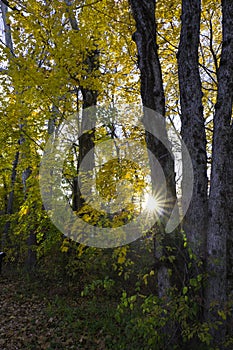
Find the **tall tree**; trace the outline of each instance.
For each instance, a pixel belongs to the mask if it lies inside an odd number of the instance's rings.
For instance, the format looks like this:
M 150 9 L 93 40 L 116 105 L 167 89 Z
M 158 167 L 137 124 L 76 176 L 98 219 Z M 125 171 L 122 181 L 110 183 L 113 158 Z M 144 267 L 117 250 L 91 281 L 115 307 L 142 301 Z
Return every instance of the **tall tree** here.
M 218 69 L 218 62 L 213 50 L 213 30 L 211 26 L 210 50 L 214 57 L 218 80 L 217 102 L 215 106 L 212 154 L 212 163 L 210 181 L 210 193 L 208 197 L 207 159 L 205 125 L 202 100 L 203 96 L 199 68 L 200 21 L 201 15 L 201 0 L 182 0 L 182 23 L 178 53 L 178 65 L 182 127 L 181 134 L 191 156 L 194 174 L 194 181 L 192 201 L 184 220 L 183 226 L 190 245 L 198 259 L 207 260 L 208 283 L 205 291 L 206 301 L 205 307 L 207 320 L 214 321 L 219 319 L 217 311 L 224 308 L 227 288 L 227 272 L 231 274 L 232 255 L 226 246 L 227 242 L 232 242 L 232 221 L 231 217 L 232 195 L 231 183 L 232 169 L 232 76 L 232 24 L 232 1 L 222 0 L 222 26 L 223 34 L 221 60 Z M 130 3 L 137 27 L 137 31 L 134 36 L 137 45 L 141 75 L 141 94 L 144 105 L 159 111 L 163 113 L 165 109 L 164 104 L 162 79 L 160 69 L 154 67 L 158 61 L 158 54 L 151 56 L 152 41 L 151 34 L 155 39 L 155 25 L 153 21 L 155 1 L 138 3 L 132 0 Z M 213 331 L 213 340 L 218 341 L 223 340 L 223 332 Z M 158 90 L 153 85 L 153 78 L 156 72 Z M 183 175 L 185 180 L 186 172 L 185 163 L 183 166 Z M 209 67 L 204 67 L 206 74 L 210 72 Z
M 233 124 L 231 120 L 231 125 L 229 138 L 228 145 L 228 160 L 227 169 L 228 167 L 227 174 L 228 172 L 227 183 L 228 190 L 227 197 L 227 204 L 229 223 L 229 229 L 227 235 L 227 280 L 228 284 L 227 293 L 230 300 L 233 293 L 233 217 L 232 213 L 233 203 L 233 146 L 232 148 L 233 142 Z
M 207 318 L 214 320 L 219 317 L 217 311 L 224 307 L 227 297 L 227 267 L 226 263 L 227 255 L 227 237 L 231 237 L 232 233 L 230 225 L 231 217 L 228 206 L 232 203 L 232 198 L 228 197 L 232 195 L 231 182 L 228 176 L 232 171 L 232 144 L 230 144 L 232 129 L 232 114 L 233 92 L 233 67 L 232 63 L 233 57 L 233 2 L 230 0 L 222 0 L 222 48 L 220 64 L 217 74 L 218 82 L 217 102 L 215 106 L 212 158 L 211 180 L 210 185 L 209 208 L 209 217 L 207 237 L 207 255 L 208 263 L 207 267 L 208 275 L 208 281 L 206 291 L 206 308 Z M 222 332 L 213 330 L 214 336 L 216 340 L 223 340 L 224 336 L 224 328 Z
M 83 111 L 82 115 L 81 126 L 79 141 L 78 159 L 77 170 L 77 176 L 74 177 L 73 182 L 73 196 L 72 207 L 74 211 L 79 211 L 84 203 L 84 200 L 81 193 L 79 186 L 78 177 L 81 164 L 85 156 L 89 154 L 87 165 L 85 169 L 83 169 L 86 173 L 85 172 L 86 182 L 88 177 L 88 172 L 92 171 L 94 167 L 94 133 L 96 121 L 96 117 L 93 109 L 88 109 L 88 108 L 96 106 L 97 102 L 97 98 L 98 92 L 89 85 L 84 85 L 77 80 L 78 85 L 76 87 L 77 101 L 79 98 L 78 94 L 80 89 L 82 94 L 83 100 L 82 107 Z M 85 49 L 88 51 L 83 53 L 85 59 L 83 63 L 86 68 L 81 80 L 85 83 L 85 79 L 89 76 L 93 77 L 98 74 L 99 64 L 99 53 L 98 48 L 91 50 Z M 72 8 L 72 1 L 65 0 L 68 8 L 69 21 L 72 29 L 76 34 L 79 30 L 78 22 L 75 16 L 74 12 Z M 78 108 L 78 102 L 77 105 Z
M 16 181 L 17 173 L 17 168 L 19 164 L 22 159 L 27 157 L 24 150 L 26 148 L 21 146 L 25 143 L 25 138 L 23 134 L 25 124 L 20 122 L 18 127 L 20 131 L 20 138 L 18 142 L 18 147 L 13 164 L 11 179 L 11 189 L 8 197 L 7 214 L 9 215 L 13 214 L 14 198 L 14 186 Z M 11 28 L 8 22 L 7 18 L 7 14 L 9 3 L 1 1 L 1 5 L 2 17 L 4 25 L 5 39 L 5 43 L 6 47 L 9 51 L 8 55 L 9 69 L 12 64 L 14 64 L 12 61 L 15 55 L 14 52 L 14 47 L 11 32 Z M 36 237 L 35 233 L 32 229 L 28 228 L 28 238 L 27 240 L 28 250 L 26 262 L 26 266 L 30 269 L 36 264 L 36 252 L 35 248 L 36 242 Z M 27 195 L 27 181 L 31 173 L 30 165 L 22 170 L 22 182 L 25 202 Z M 3 236 L 3 246 L 6 242 L 7 238 L 10 227 L 10 221 L 7 221 L 5 225 Z M 19 93 L 17 90 L 15 94 Z
M 12 167 L 11 179 L 10 190 L 8 195 L 7 206 L 7 211 L 6 213 L 9 217 L 12 213 L 13 215 L 14 197 L 14 188 L 16 180 L 17 174 L 17 169 L 19 161 L 19 150 L 17 150 L 14 159 Z M 6 3 L 2 1 L 1 2 L 1 10 L 5 36 L 5 45 L 6 47 L 9 51 L 9 56 L 10 58 L 13 54 L 13 45 L 10 26 L 7 21 L 7 17 L 8 7 Z M 10 227 L 10 222 L 8 219 L 5 225 L 2 237 L 2 248 L 4 249 L 5 245 L 8 240 L 8 234 Z M 7 67 L 6 70 L 2 73 L 7 74 Z M 20 143 L 20 139 L 18 143 L 19 145 Z
M 179 47 L 177 56 L 178 60 L 179 85 L 180 89 L 181 119 L 182 124 L 181 131 L 181 136 L 189 151 L 192 161 L 194 179 L 192 199 L 183 223 L 183 227 L 191 247 L 198 258 L 204 258 L 206 245 L 207 203 L 207 188 L 208 184 L 207 175 L 207 161 L 206 146 L 205 123 L 203 114 L 202 95 L 202 89 L 199 68 L 199 57 L 198 53 L 200 38 L 201 0 L 182 0 L 182 22 Z M 183 164 L 183 173 L 184 181 L 187 173 L 186 164 Z
M 141 93 L 142 103 L 144 107 L 144 120 L 145 128 L 150 127 L 150 130 L 154 130 L 155 135 L 158 127 L 155 111 L 159 116 L 165 117 L 165 100 L 162 77 L 161 66 L 159 60 L 156 38 L 156 32 L 155 9 L 156 2 L 153 0 L 129 0 L 130 4 L 136 24 L 136 31 L 133 35 L 133 39 L 137 45 L 138 57 L 138 64 L 140 71 Z M 146 131 L 146 143 L 149 150 L 156 156 L 160 163 L 164 172 L 167 184 L 168 192 L 168 197 L 171 203 L 170 211 L 167 216 L 171 213 L 176 200 L 175 174 L 174 169 L 174 161 L 169 150 L 169 142 L 166 142 L 166 145 L 159 140 L 150 132 Z M 155 257 L 159 262 L 161 257 L 165 254 L 165 246 L 171 244 L 172 235 L 165 234 L 164 227 L 156 233 Z M 160 296 L 166 295 L 166 291 L 170 284 L 167 268 L 160 262 L 158 272 L 158 291 Z M 158 183 L 154 177 L 156 165 L 153 160 L 149 155 L 151 171 L 152 188 L 155 193 L 158 189 Z M 164 117 L 163 126 L 159 131 L 162 135 L 163 139 L 168 140 Z

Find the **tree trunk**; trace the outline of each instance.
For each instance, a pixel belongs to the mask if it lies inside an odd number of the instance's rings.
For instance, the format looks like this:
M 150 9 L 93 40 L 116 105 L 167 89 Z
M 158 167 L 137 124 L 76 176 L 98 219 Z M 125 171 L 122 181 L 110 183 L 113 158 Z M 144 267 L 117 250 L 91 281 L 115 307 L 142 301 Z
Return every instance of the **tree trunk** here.
M 7 22 L 7 5 L 1 1 L 1 8 L 5 34 L 5 41 L 6 45 L 10 51 L 10 57 L 14 54 L 14 50 L 12 38 L 11 33 L 11 29 Z M 34 248 L 36 241 L 36 237 L 34 233 L 30 231 L 28 241 L 28 256 L 26 260 L 26 265 L 30 270 L 36 263 L 36 252 Z M 11 180 L 12 189 L 9 196 L 8 202 L 8 206 L 7 210 L 8 214 L 12 214 L 13 212 L 14 185 L 16 178 L 17 173 L 16 171 L 18 164 L 20 155 L 20 151 L 17 151 L 13 165 Z M 22 176 L 22 180 L 24 191 L 24 198 L 26 201 L 26 193 L 27 191 L 26 182 L 31 172 L 30 167 L 29 167 L 23 171 Z M 4 234 L 2 239 L 6 239 L 10 226 L 10 222 L 8 221 L 5 226 Z M 18 142 L 20 147 L 25 141 L 24 136 L 21 136 Z M 25 125 L 21 124 L 19 126 L 20 131 L 22 131 L 24 126 Z M 23 153 L 21 157 L 26 157 Z M 11 63 L 11 59 L 9 59 L 9 63 Z
M 158 128 L 155 111 L 164 118 L 165 114 L 165 99 L 163 85 L 161 68 L 158 56 L 156 40 L 155 0 L 131 0 L 129 1 L 136 24 L 136 31 L 133 36 L 133 40 L 136 42 L 138 54 L 138 63 L 141 76 L 141 93 L 142 103 L 144 107 L 144 123 L 146 130 L 148 125 L 152 131 Z M 168 192 L 167 196 L 171 202 L 171 207 L 166 215 L 169 217 L 176 201 L 175 175 L 174 168 L 174 161 L 169 150 L 169 144 L 166 131 L 165 118 L 162 121 L 162 126 L 159 131 L 163 139 L 167 141 L 165 145 L 153 135 L 146 131 L 146 143 L 148 148 L 159 161 L 164 173 L 166 179 Z M 155 257 L 158 262 L 158 292 L 159 296 L 165 296 L 168 288 L 170 284 L 168 274 L 168 269 L 163 265 L 159 261 L 162 255 L 166 254 L 164 247 L 171 244 L 172 235 L 165 234 L 165 228 L 166 222 L 163 222 L 163 228 L 160 227 L 159 232 L 156 232 Z M 151 170 L 152 187 L 153 191 L 158 190 L 158 184 L 154 177 L 156 165 L 151 157 L 149 152 L 149 158 Z
M 83 98 L 83 107 L 81 125 L 81 135 L 79 138 L 79 153 L 77 171 L 77 177 L 74 178 L 73 187 L 73 210 L 78 211 L 82 207 L 85 202 L 80 190 L 78 183 L 78 176 L 82 179 L 82 175 L 80 172 L 80 168 L 84 158 L 88 153 L 88 162 L 85 162 L 86 166 L 81 168 L 84 172 L 85 180 L 88 183 L 89 172 L 93 170 L 94 166 L 94 142 L 95 132 L 96 118 L 94 106 L 96 106 L 98 92 L 89 88 L 83 88 L 81 85 L 81 91 Z M 96 51 L 89 52 L 87 58 L 88 74 L 94 74 L 99 67 L 98 62 L 99 53 L 97 49 Z M 87 196 L 87 189 L 85 189 L 85 193 Z M 90 109 L 89 107 L 94 107 Z
M 228 194 L 227 199 L 227 203 L 229 223 L 229 228 L 227 236 L 227 294 L 229 301 L 233 300 L 233 217 L 232 213 L 233 203 L 233 124 L 231 121 L 231 128 L 229 138 L 228 148 L 229 152 L 228 151 L 229 156 L 227 165 L 228 167 L 227 173 L 228 175 L 227 182 Z M 230 326 L 228 330 L 229 334 L 233 334 L 233 313 L 230 317 L 229 324 Z
M 9 48 L 9 49 L 13 55 L 13 44 L 11 34 L 11 29 L 8 23 L 7 22 L 7 14 L 8 8 L 6 4 L 1 1 L 1 6 L 2 18 L 4 26 L 5 40 L 6 47 Z
M 26 268 L 30 271 L 34 270 L 33 269 L 36 265 L 37 259 L 36 248 L 37 242 L 36 235 L 34 232 L 34 230 L 30 230 L 30 228 L 28 229 L 29 235 L 27 241 L 27 245 L 28 251 L 27 249 Z M 22 178 L 23 187 L 24 195 L 24 201 L 26 201 L 27 197 L 27 181 L 28 179 L 31 174 L 31 168 L 29 167 L 23 171 Z M 22 142 L 25 142 L 24 138 L 23 140 L 22 138 Z M 25 155 L 22 155 L 22 157 L 25 157 Z
M 177 53 L 181 111 L 181 120 L 182 124 L 181 131 L 182 138 L 188 149 L 192 162 L 194 179 L 192 199 L 187 212 L 183 221 L 183 227 L 189 243 L 198 258 L 204 258 L 206 249 L 207 209 L 207 188 L 208 184 L 207 175 L 207 164 L 206 143 L 205 126 L 203 114 L 202 95 L 202 90 L 199 70 L 198 53 L 200 30 L 201 0 L 182 0 L 182 23 L 178 55 Z M 184 185 L 187 174 L 186 164 L 183 163 L 183 175 L 182 190 L 185 191 Z
M 9 215 L 13 214 L 14 194 L 14 187 L 16 179 L 18 162 L 19 162 L 19 151 L 17 151 L 13 163 L 11 177 L 11 188 L 10 192 L 8 196 L 7 203 L 7 207 L 6 214 Z M 2 248 L 3 250 L 5 246 L 8 241 L 8 235 L 10 227 L 10 220 L 6 220 L 8 221 L 5 224 L 3 233 L 2 238 Z
M 222 27 L 223 33 L 221 58 L 217 76 L 218 76 L 218 87 L 217 102 L 215 106 L 213 143 L 212 154 L 212 163 L 211 180 L 209 204 L 209 222 L 207 235 L 208 281 L 206 291 L 206 315 L 207 319 L 215 320 L 219 318 L 217 312 L 223 308 L 226 301 L 227 282 L 226 277 L 227 271 L 226 266 L 227 248 L 226 244 L 228 236 L 232 242 L 232 230 L 230 233 L 230 222 L 232 213 L 229 214 L 229 210 L 228 206 L 233 200 L 228 198 L 232 193 L 232 186 L 231 188 L 232 177 L 228 183 L 228 177 L 231 172 L 232 175 L 232 145 L 229 141 L 229 137 L 232 132 L 232 111 L 233 89 L 233 6 L 232 0 L 222 0 Z M 220 341 L 224 339 L 224 326 L 222 332 L 213 330 L 213 333 L 215 341 Z M 212 310 L 209 309 L 213 306 Z
M 37 261 L 36 247 L 37 243 L 36 235 L 34 232 L 30 232 L 27 240 L 28 252 L 27 250 L 26 268 L 30 271 L 31 271 L 35 268 Z
M 79 152 L 77 168 L 77 176 L 73 180 L 73 188 L 72 209 L 75 211 L 79 211 L 82 207 L 85 202 L 80 189 L 79 185 L 80 167 L 83 160 L 86 155 L 89 154 L 89 160 L 86 164 L 86 167 L 81 169 L 85 172 L 85 181 L 89 182 L 88 181 L 88 172 L 93 170 L 94 166 L 94 139 L 96 119 L 94 109 L 88 110 L 89 107 L 93 107 L 97 105 L 97 100 L 98 92 L 90 88 L 79 86 L 83 97 L 83 112 L 82 117 L 80 134 L 79 141 Z M 86 75 L 94 75 L 99 69 L 99 53 L 98 49 L 88 52 L 85 62 L 84 62 L 87 67 Z M 77 21 L 71 7 L 73 2 L 69 0 L 65 0 L 67 7 L 68 16 L 69 20 L 72 30 L 77 31 L 79 30 Z M 85 79 L 84 75 L 82 78 Z
M 11 189 L 8 197 L 7 208 L 7 214 L 10 215 L 13 213 L 14 195 L 14 187 L 16 179 L 18 163 L 19 161 L 19 151 L 17 151 L 15 155 L 15 158 L 13 162 L 11 178 Z M 5 41 L 6 47 L 9 49 L 11 54 L 13 54 L 13 45 L 11 33 L 11 29 L 7 22 L 7 12 L 8 8 L 6 4 L 1 1 L 1 8 L 3 24 L 4 25 Z M 8 235 L 10 227 L 10 221 L 8 220 L 5 225 L 2 237 L 2 246 L 3 248 L 8 240 Z M 20 141 L 18 141 L 19 143 L 20 145 Z

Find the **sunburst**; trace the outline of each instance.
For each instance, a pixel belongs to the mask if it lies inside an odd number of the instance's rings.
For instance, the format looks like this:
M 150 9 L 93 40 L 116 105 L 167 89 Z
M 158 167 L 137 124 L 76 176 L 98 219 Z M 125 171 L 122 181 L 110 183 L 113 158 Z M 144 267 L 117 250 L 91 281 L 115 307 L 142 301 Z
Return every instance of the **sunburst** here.
M 162 187 L 159 189 L 157 189 L 151 192 L 146 192 L 144 197 L 143 206 L 143 210 L 147 212 L 148 217 L 153 217 L 158 220 L 159 219 L 168 215 L 169 210 L 172 206 L 171 199 L 168 198 L 166 190 Z

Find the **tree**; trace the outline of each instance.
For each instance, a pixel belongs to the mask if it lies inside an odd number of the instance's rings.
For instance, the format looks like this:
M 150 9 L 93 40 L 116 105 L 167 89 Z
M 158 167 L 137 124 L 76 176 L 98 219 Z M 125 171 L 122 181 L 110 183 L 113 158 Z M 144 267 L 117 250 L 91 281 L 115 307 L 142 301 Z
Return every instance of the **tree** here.
M 205 292 L 206 300 L 206 320 L 215 322 L 218 318 L 217 311 L 223 309 L 226 301 L 226 289 L 227 253 L 226 244 L 232 234 L 231 225 L 231 217 L 228 206 L 232 203 L 229 172 L 231 173 L 232 166 L 230 141 L 232 130 L 232 67 L 231 63 L 233 51 L 232 46 L 232 3 L 228 1 L 222 1 L 222 26 L 223 34 L 221 58 L 219 68 L 217 59 L 214 55 L 218 79 L 217 102 L 215 106 L 211 172 L 209 199 L 207 193 L 207 159 L 205 125 L 202 100 L 203 96 L 199 67 L 200 24 L 201 18 L 201 1 L 182 0 L 181 32 L 179 47 L 177 54 L 179 78 L 181 114 L 181 132 L 182 138 L 189 150 L 192 160 L 194 175 L 193 197 L 190 206 L 183 223 L 183 227 L 188 239 L 189 244 L 198 259 L 207 260 L 207 266 L 208 280 Z M 152 70 L 153 64 L 158 66 L 158 54 L 150 58 L 152 43 L 156 45 L 154 14 L 155 1 L 145 2 L 130 1 L 137 28 L 134 38 L 137 44 L 139 56 L 139 67 L 141 71 L 141 93 L 143 104 L 147 104 L 163 115 L 165 110 L 161 70 L 157 69 Z M 215 342 L 223 340 L 223 333 L 212 330 Z M 156 90 L 151 84 L 155 75 L 159 86 Z M 154 105 L 147 100 L 151 97 L 158 98 L 158 103 Z M 213 40 L 211 36 L 210 43 L 210 51 L 214 56 Z M 185 164 L 183 164 L 183 176 L 186 176 Z M 148 39 L 144 33 L 149 37 L 153 33 L 153 41 Z M 202 271 L 196 267 L 196 275 Z M 209 68 L 203 67 L 207 73 Z
M 128 26 L 132 23 L 121 21 L 117 24 L 121 29 L 121 38 L 116 41 L 116 33 L 110 31 L 106 32 L 109 24 L 116 23 L 112 11 L 111 4 L 106 8 L 105 4 L 98 2 L 93 9 L 91 1 L 76 2 L 64 1 L 41 2 L 40 6 L 35 1 L 13 6 L 7 3 L 11 7 L 7 20 L 8 25 L 11 29 L 14 46 L 14 55 L 7 69 L 9 81 L 4 90 L 5 94 L 2 100 L 5 116 L 7 113 L 9 123 L 5 120 L 9 129 L 9 137 L 16 146 L 16 140 L 11 137 L 19 132 L 19 120 L 24 126 L 22 132 L 25 141 L 22 149 L 17 176 L 17 185 L 20 185 L 20 178 L 22 174 L 22 166 L 30 164 L 34 170 L 30 176 L 35 176 L 40 161 L 38 156 L 51 132 L 56 132 L 67 117 L 80 109 L 95 105 L 98 91 L 100 100 L 114 103 L 121 95 L 130 96 L 128 89 L 130 78 L 125 77 L 126 73 L 136 69 L 125 58 L 132 46 L 129 40 Z M 64 180 L 72 193 L 74 210 L 78 209 L 80 198 L 77 190 L 75 174 L 86 153 L 93 148 L 93 135 L 84 132 L 77 148 L 78 158 L 73 154 L 72 167 L 73 185 L 69 177 L 64 176 Z M 20 223 L 15 231 L 24 232 L 29 215 L 20 215 L 28 212 L 28 205 L 32 206 L 33 200 L 36 208 L 38 203 L 37 191 L 33 191 L 25 200 L 17 193 L 20 200 L 15 206 L 13 212 L 15 218 L 20 217 Z M 121 11 L 115 10 L 114 14 L 118 17 L 124 13 L 124 17 L 128 19 L 125 4 L 119 4 Z M 80 132 L 86 130 L 86 122 L 88 115 L 80 123 Z M 3 54 L 8 58 L 11 54 L 2 44 Z M 13 149 L 7 149 L 5 144 L 6 158 L 10 159 L 9 154 Z M 121 86 L 116 93 L 115 81 L 121 82 Z M 92 18 L 93 26 L 87 28 L 86 23 Z M 112 51 L 108 51 L 108 45 L 116 48 Z M 101 59 L 98 63 L 99 51 L 101 51 Z M 107 43 L 103 34 L 107 33 Z M 116 66 L 116 62 L 121 64 L 121 68 Z M 5 103 L 9 97 L 10 104 Z M 100 14 L 103 9 L 106 13 Z M 124 46 L 124 50 L 122 50 L 120 45 Z M 95 20 L 98 13 L 98 21 Z M 33 219 L 32 225 L 36 224 Z M 48 124 L 48 129 L 44 126 Z M 34 210 L 30 212 L 36 214 Z
M 78 153 L 77 176 L 74 177 L 73 184 L 73 194 L 72 207 L 74 211 L 79 211 L 83 207 L 84 203 L 78 183 L 78 178 L 80 166 L 84 158 L 88 153 L 92 152 L 92 157 L 89 157 L 90 161 L 85 170 L 87 176 L 89 171 L 93 170 L 94 166 L 94 132 L 95 128 L 96 118 L 85 110 L 91 107 L 96 106 L 98 93 L 90 84 L 86 84 L 84 83 L 88 76 L 92 76 L 94 79 L 96 74 L 98 77 L 99 63 L 99 53 L 98 48 L 89 50 L 88 47 L 86 50 L 87 52 L 83 54 L 85 58 L 84 63 L 86 67 L 85 71 L 81 79 L 83 82 L 83 84 L 77 80 L 77 84 L 76 88 L 77 94 L 77 102 L 79 98 L 78 94 L 80 89 L 81 90 L 83 101 L 83 106 L 82 104 L 83 111 L 81 123 L 80 128 L 80 135 L 78 149 Z M 69 11 L 68 10 L 70 24 L 73 31 L 76 32 L 79 30 L 77 21 L 74 14 L 71 6 L 71 2 L 66 1 Z M 95 40 L 93 40 L 93 48 L 95 45 Z M 91 128 L 92 132 L 86 132 Z M 74 71 L 73 75 L 76 75 Z M 92 118 L 92 122 L 89 120 Z M 78 109 L 78 102 L 77 107 Z
M 158 275 L 158 295 L 166 298 L 171 285 L 170 271 L 177 269 L 181 285 L 175 291 L 186 308 L 194 286 L 198 312 L 205 310 L 205 322 L 201 325 L 210 327 L 214 345 L 224 343 L 227 304 L 233 291 L 232 218 L 231 209 L 233 205 L 232 182 L 233 152 L 232 141 L 233 31 L 233 6 L 230 0 L 211 2 L 198 0 L 168 1 L 158 0 L 62 1 L 58 0 L 44 1 L 31 0 L 18 3 L 2 1 L 2 17 L 5 28 L 4 40 L 1 44 L 1 61 L 9 62 L 1 67 L 2 93 L 0 98 L 2 130 L 0 136 L 2 151 L 0 173 L 1 213 L 6 212 L 1 218 L 12 241 L 23 246 L 18 237 L 25 243 L 29 232 L 35 233 L 38 245 L 37 252 L 41 252 L 46 244 L 60 243 L 65 252 L 67 241 L 61 241 L 61 236 L 57 231 L 52 243 L 52 230 L 39 196 L 38 170 L 45 145 L 52 132 L 56 132 L 68 116 L 83 109 L 79 130 L 82 136 L 66 157 L 63 178 L 67 199 L 75 212 L 84 205 L 77 184 L 78 171 L 83 158 L 101 139 L 118 139 L 117 130 L 129 141 L 143 138 L 142 132 L 131 127 L 134 121 L 115 119 L 99 125 L 94 118 L 90 133 L 84 132 L 90 123 L 87 107 L 107 103 L 113 110 L 116 104 L 141 100 L 144 110 L 143 122 L 146 129 L 155 130 L 157 126 L 155 117 L 156 113 L 164 118 L 161 130 L 166 146 L 146 130 L 144 142 L 160 162 L 166 178 L 171 204 L 161 225 L 152 228 L 156 244 L 155 258 Z M 176 127 L 188 149 L 192 160 L 194 180 L 192 201 L 183 221 L 175 233 L 168 234 L 165 230 L 166 224 L 179 195 L 175 181 L 174 161 L 165 124 L 165 119 Z M 97 191 L 109 201 L 114 195 L 117 181 L 140 179 L 133 188 L 137 194 L 141 192 L 147 176 L 130 162 L 115 163 L 110 162 L 98 172 Z M 120 263 L 125 262 L 128 248 L 115 249 L 113 255 Z M 155 163 L 149 152 L 152 188 L 156 192 Z M 107 217 L 93 214 L 100 225 Z M 124 222 L 127 218 L 121 215 L 111 225 Z M 187 173 L 183 162 L 183 192 Z M 87 170 L 92 169 L 95 164 L 94 154 Z M 173 248 L 181 254 L 174 262 Z M 187 237 L 182 244 L 186 247 L 180 248 L 182 233 Z M 125 197 L 132 197 L 126 186 Z M 216 328 L 222 321 L 221 332 Z M 168 298 L 167 306 L 173 302 Z M 31 173 L 25 174 L 30 167 Z M 80 256 L 83 248 L 79 247 Z
M 215 106 L 213 139 L 212 162 L 210 186 L 207 243 L 208 282 L 206 292 L 206 307 L 209 311 L 213 306 L 213 312 L 208 313 L 207 317 L 215 318 L 218 308 L 223 308 L 227 298 L 227 237 L 232 236 L 231 225 L 231 215 L 229 215 L 229 210 L 228 205 L 232 203 L 230 181 L 228 175 L 232 170 L 232 144 L 229 146 L 232 130 L 232 114 L 233 94 L 232 90 L 233 78 L 233 68 L 231 63 L 233 56 L 233 3 L 228 0 L 222 0 L 222 48 L 220 64 L 217 73 L 218 83 L 217 102 Z M 216 339 L 221 338 L 221 334 L 214 333 Z
M 143 106 L 155 111 L 164 117 L 165 115 L 165 99 L 163 87 L 162 74 L 157 50 L 156 37 L 155 8 L 155 1 L 138 1 L 132 0 L 130 3 L 135 21 L 137 30 L 133 35 L 133 39 L 136 43 L 138 52 L 138 63 L 141 75 L 140 77 L 141 83 L 141 96 Z M 176 202 L 175 176 L 174 169 L 174 162 L 169 151 L 163 143 L 155 138 L 152 134 L 146 131 L 146 141 L 148 149 L 159 159 L 166 178 L 168 190 L 168 196 L 171 200 L 171 210 Z M 155 256 L 158 262 L 165 252 L 161 253 L 161 248 L 162 250 L 171 242 L 171 236 L 165 237 L 164 228 L 157 232 L 155 238 L 157 244 Z M 158 271 L 158 288 L 160 296 L 165 296 L 170 283 L 169 282 L 168 270 L 165 266 L 161 266 Z M 156 129 L 156 124 L 155 115 L 151 114 L 148 109 L 144 109 L 144 122 L 146 129 L 148 124 L 152 129 Z M 158 186 L 157 181 L 154 177 L 155 169 L 154 161 L 151 158 L 150 162 L 152 177 L 152 188 L 155 192 Z M 166 139 L 168 139 L 164 120 L 163 130 L 161 131 Z M 172 209 L 168 214 L 171 214 Z
M 12 169 L 11 180 L 11 186 L 10 184 L 11 189 L 9 195 L 6 194 L 6 214 L 10 216 L 13 212 L 14 192 L 14 186 L 16 179 L 16 175 L 19 158 L 19 152 L 17 149 L 13 163 Z M 14 51 L 13 50 L 11 34 L 9 25 L 7 23 L 7 5 L 2 2 L 1 1 L 1 6 L 2 18 L 4 27 L 5 35 L 6 47 L 12 52 Z M 2 236 L 1 245 L 3 249 L 4 249 L 8 236 L 8 232 L 10 227 L 10 223 L 8 220 L 5 224 L 4 229 Z M 7 189 L 7 185 L 5 185 L 6 191 Z
M 182 125 L 181 130 L 182 139 L 186 144 L 192 159 L 192 163 L 194 175 L 193 193 L 191 202 L 183 224 L 183 227 L 188 239 L 189 243 L 197 257 L 204 259 L 206 247 L 207 201 L 207 162 L 206 145 L 205 124 L 203 112 L 202 97 L 202 90 L 199 69 L 198 52 L 200 40 L 200 31 L 201 3 L 199 0 L 195 1 L 184 0 L 182 3 L 182 23 L 179 47 L 177 55 L 178 61 L 181 113 L 181 121 Z M 183 176 L 186 176 L 186 167 L 183 163 Z

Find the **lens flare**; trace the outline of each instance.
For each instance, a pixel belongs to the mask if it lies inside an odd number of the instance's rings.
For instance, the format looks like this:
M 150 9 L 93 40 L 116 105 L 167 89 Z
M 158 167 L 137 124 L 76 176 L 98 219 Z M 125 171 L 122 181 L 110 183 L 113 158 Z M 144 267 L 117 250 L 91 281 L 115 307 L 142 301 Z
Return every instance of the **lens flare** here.
M 149 213 L 150 212 L 155 212 L 159 214 L 160 216 L 163 212 L 163 208 L 161 204 L 162 204 L 160 200 L 154 196 L 149 194 L 149 195 L 145 196 L 147 197 L 146 202 L 146 207 Z
M 171 200 L 166 196 L 166 190 L 165 192 L 163 187 L 152 192 L 147 192 L 144 197 L 143 208 L 147 213 L 148 217 L 153 216 L 157 220 L 166 217 L 172 206 Z

